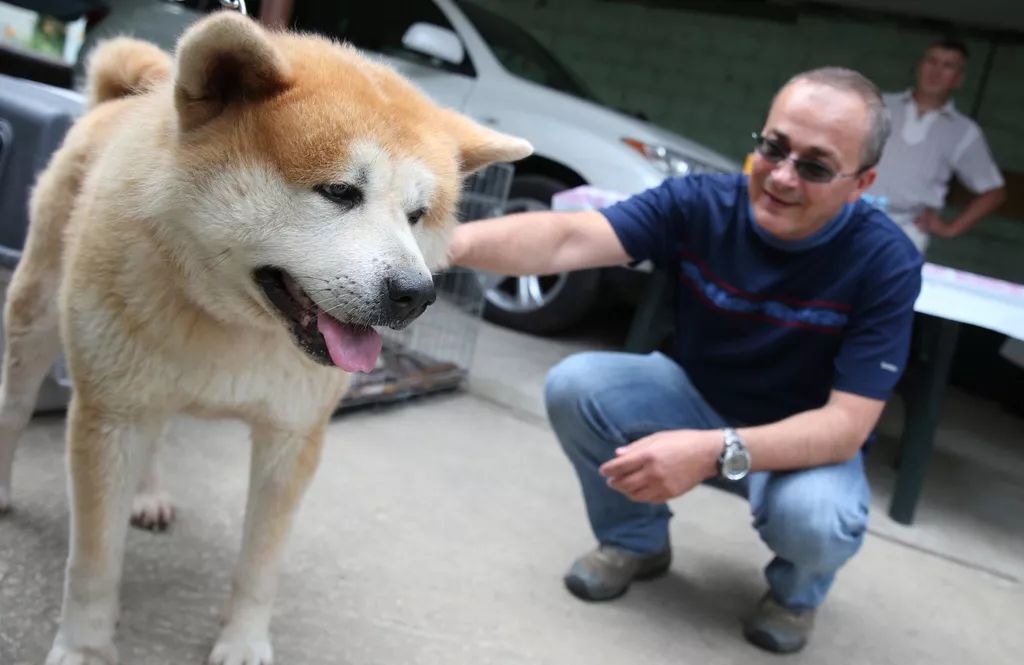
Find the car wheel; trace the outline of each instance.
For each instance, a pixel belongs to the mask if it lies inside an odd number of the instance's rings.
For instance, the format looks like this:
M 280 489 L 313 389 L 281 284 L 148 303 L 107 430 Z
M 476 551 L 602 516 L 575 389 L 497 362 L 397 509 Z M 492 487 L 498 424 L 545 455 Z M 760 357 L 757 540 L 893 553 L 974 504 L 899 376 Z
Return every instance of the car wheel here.
M 596 269 L 548 275 L 537 275 L 517 277 L 498 276 L 492 279 L 486 291 L 484 317 L 491 322 L 514 329 L 535 334 L 544 334 L 562 331 L 580 320 L 595 302 L 598 290 L 599 273 Z M 511 186 L 505 213 L 515 213 L 550 209 L 552 195 L 570 187 L 548 176 L 524 175 L 515 178 Z

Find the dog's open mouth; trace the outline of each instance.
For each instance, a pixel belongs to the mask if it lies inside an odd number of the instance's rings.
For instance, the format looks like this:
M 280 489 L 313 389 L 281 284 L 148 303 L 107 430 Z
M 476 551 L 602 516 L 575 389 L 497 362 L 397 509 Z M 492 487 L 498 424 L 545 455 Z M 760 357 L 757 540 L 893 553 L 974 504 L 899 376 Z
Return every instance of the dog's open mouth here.
M 293 336 L 300 347 L 315 360 L 326 365 L 335 365 L 347 372 L 371 372 L 375 366 L 382 347 L 382 341 L 379 333 L 370 326 L 340 321 L 321 309 L 284 270 L 264 266 L 254 272 L 254 279 L 269 301 L 290 324 Z

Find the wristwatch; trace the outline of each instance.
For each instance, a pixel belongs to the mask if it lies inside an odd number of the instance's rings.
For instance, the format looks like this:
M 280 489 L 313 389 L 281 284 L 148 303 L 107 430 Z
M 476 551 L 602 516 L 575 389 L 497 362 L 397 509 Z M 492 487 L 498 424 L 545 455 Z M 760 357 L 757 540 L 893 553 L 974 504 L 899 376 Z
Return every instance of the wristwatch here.
M 741 438 L 735 429 L 727 427 L 722 430 L 724 442 L 723 450 L 718 459 L 718 470 L 721 477 L 730 481 L 738 481 L 747 476 L 751 469 L 751 457 Z

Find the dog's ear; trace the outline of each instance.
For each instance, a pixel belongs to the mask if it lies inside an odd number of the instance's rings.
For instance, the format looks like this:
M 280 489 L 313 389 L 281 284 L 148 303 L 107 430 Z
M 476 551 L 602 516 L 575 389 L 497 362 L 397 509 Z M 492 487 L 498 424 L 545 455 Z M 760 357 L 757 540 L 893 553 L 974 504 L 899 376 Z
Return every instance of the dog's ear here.
M 224 11 L 215 14 L 196 23 L 183 34 L 178 43 L 175 67 L 175 101 L 182 129 L 186 131 L 196 129 L 223 113 L 230 105 L 263 99 L 288 87 L 291 78 L 290 67 L 271 41 L 265 31 L 250 19 L 234 12 Z
M 445 125 L 454 137 L 459 147 L 462 174 L 467 175 L 495 162 L 510 162 L 522 159 L 533 153 L 533 146 L 527 141 L 483 126 L 461 114 L 444 108 L 442 112 Z

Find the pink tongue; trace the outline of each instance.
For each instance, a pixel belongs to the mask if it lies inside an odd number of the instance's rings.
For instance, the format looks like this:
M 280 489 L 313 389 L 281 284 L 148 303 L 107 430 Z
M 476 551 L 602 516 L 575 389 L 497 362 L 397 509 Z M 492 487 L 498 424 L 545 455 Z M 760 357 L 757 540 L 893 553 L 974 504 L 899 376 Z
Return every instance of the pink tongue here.
M 332 361 L 339 367 L 348 372 L 360 371 L 369 374 L 374 368 L 382 347 L 382 340 L 377 331 L 370 327 L 354 326 L 342 323 L 322 311 L 318 316 L 317 326 L 324 339 Z

